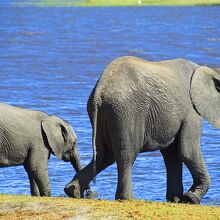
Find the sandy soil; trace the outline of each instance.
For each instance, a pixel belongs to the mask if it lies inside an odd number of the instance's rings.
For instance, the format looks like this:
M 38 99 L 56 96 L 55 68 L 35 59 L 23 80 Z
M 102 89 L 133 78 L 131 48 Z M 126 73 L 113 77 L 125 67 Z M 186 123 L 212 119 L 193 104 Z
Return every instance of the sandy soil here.
M 121 201 L 90 200 L 80 200 L 68 198 L 54 197 L 40 197 L 22 196 L 0 195 L 0 219 L 8 220 L 27 219 L 47 220 L 51 219 L 80 220 L 100 219 L 114 220 L 132 219 L 136 220 L 143 219 L 180 219 L 199 220 L 220 219 L 220 207 L 195 205 L 175 204 L 159 202 L 152 202 L 139 200 Z

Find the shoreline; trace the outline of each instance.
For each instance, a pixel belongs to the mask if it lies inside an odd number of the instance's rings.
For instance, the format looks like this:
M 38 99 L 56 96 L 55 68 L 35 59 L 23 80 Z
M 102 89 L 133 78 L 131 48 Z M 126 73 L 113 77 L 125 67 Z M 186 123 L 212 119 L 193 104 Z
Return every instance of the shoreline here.
M 134 219 L 138 220 L 145 219 L 183 219 L 190 218 L 190 220 L 203 219 L 209 220 L 210 219 L 219 219 L 220 213 L 220 207 L 216 206 L 200 205 L 176 204 L 165 202 L 155 202 L 140 200 L 114 201 L 110 201 L 97 199 L 93 200 L 83 199 L 74 199 L 66 197 L 35 197 L 20 195 L 10 195 L 0 194 L 0 219 L 32 219 L 30 218 L 39 219 L 115 219 Z

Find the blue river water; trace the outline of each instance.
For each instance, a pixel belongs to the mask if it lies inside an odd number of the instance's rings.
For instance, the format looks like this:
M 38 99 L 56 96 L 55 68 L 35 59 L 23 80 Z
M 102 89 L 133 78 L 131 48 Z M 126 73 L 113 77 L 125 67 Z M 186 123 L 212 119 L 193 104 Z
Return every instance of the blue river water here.
M 5 1 L 0 3 L 0 102 L 6 103 L 26 108 L 42 110 L 51 114 L 60 116 L 70 122 L 74 128 L 78 137 L 78 145 L 83 166 L 88 164 L 92 158 L 91 135 L 91 128 L 86 110 L 87 99 L 98 78 L 107 64 L 116 57 L 127 55 L 137 56 L 150 60 L 161 60 L 182 57 L 198 63 L 214 67 L 220 67 L 220 7 L 127 7 L 85 8 L 63 7 L 18 7 Z M 166 174 L 163 160 L 159 151 L 148 153 L 139 154 L 133 168 L 133 189 L 135 198 L 158 201 L 165 201 L 166 185 Z M 208 122 L 204 121 L 203 133 L 201 144 L 204 156 L 212 181 L 210 190 L 202 200 L 202 204 L 209 204 L 220 205 L 220 130 L 213 128 Z M 0 193 L 23 194 L 30 194 L 29 183 L 27 175 L 22 166 L 0 169 Z M 65 196 L 63 188 L 71 180 L 75 173 L 70 164 L 60 161 L 53 156 L 49 159 L 49 172 L 53 196 Z M 99 198 L 114 200 L 117 180 L 116 164 L 115 164 L 98 174 L 96 184 L 91 186 L 99 193 Z M 192 185 L 192 179 L 187 169 L 184 168 L 184 187 L 186 191 Z

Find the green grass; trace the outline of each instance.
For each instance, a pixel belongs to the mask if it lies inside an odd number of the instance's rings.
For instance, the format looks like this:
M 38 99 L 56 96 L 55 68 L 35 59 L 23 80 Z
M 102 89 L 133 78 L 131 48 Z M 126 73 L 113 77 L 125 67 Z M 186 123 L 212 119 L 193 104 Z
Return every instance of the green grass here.
M 168 0 L 162 1 L 164 0 L 141 0 L 141 4 L 138 4 L 138 0 L 34 0 L 30 1 L 25 1 L 21 4 L 25 5 L 44 6 L 55 6 L 53 7 L 60 6 L 64 7 L 73 6 L 124 6 L 157 6 L 161 5 L 162 6 L 182 6 L 207 5 L 220 5 L 220 0 Z
M 196 205 L 176 204 L 161 202 L 152 202 L 140 200 L 118 201 L 92 200 L 75 199 L 58 197 L 38 197 L 22 196 L 0 195 L 0 220 L 19 219 L 42 219 L 46 220 L 53 219 L 93 219 L 97 220 L 102 219 L 113 219 L 128 220 L 132 219 L 137 220 L 152 219 L 156 220 L 163 219 L 167 220 L 171 219 L 186 220 L 184 219 L 195 220 L 209 220 L 220 219 L 220 207 Z

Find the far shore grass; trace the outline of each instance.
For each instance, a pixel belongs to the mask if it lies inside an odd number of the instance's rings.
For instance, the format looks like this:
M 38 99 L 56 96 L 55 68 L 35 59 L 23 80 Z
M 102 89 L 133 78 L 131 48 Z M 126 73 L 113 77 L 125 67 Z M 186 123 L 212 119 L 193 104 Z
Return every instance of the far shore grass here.
M 220 207 L 199 205 L 174 204 L 162 202 L 153 202 L 140 200 L 118 201 L 75 199 L 60 197 L 39 197 L 7 195 L 0 195 L 0 220 L 19 219 L 42 219 L 46 220 L 53 219 L 97 219 L 128 220 L 132 219 L 137 220 L 152 219 L 156 220 L 161 219 L 176 219 L 180 220 L 184 219 L 197 220 L 209 220 L 220 219 Z
M 220 0 L 168 0 L 162 1 L 164 0 L 35 0 L 27 1 L 27 0 L 20 3 L 18 3 L 23 5 L 44 6 L 58 7 L 57 6 L 63 7 L 78 6 L 84 7 L 103 6 L 197 6 L 220 5 Z

